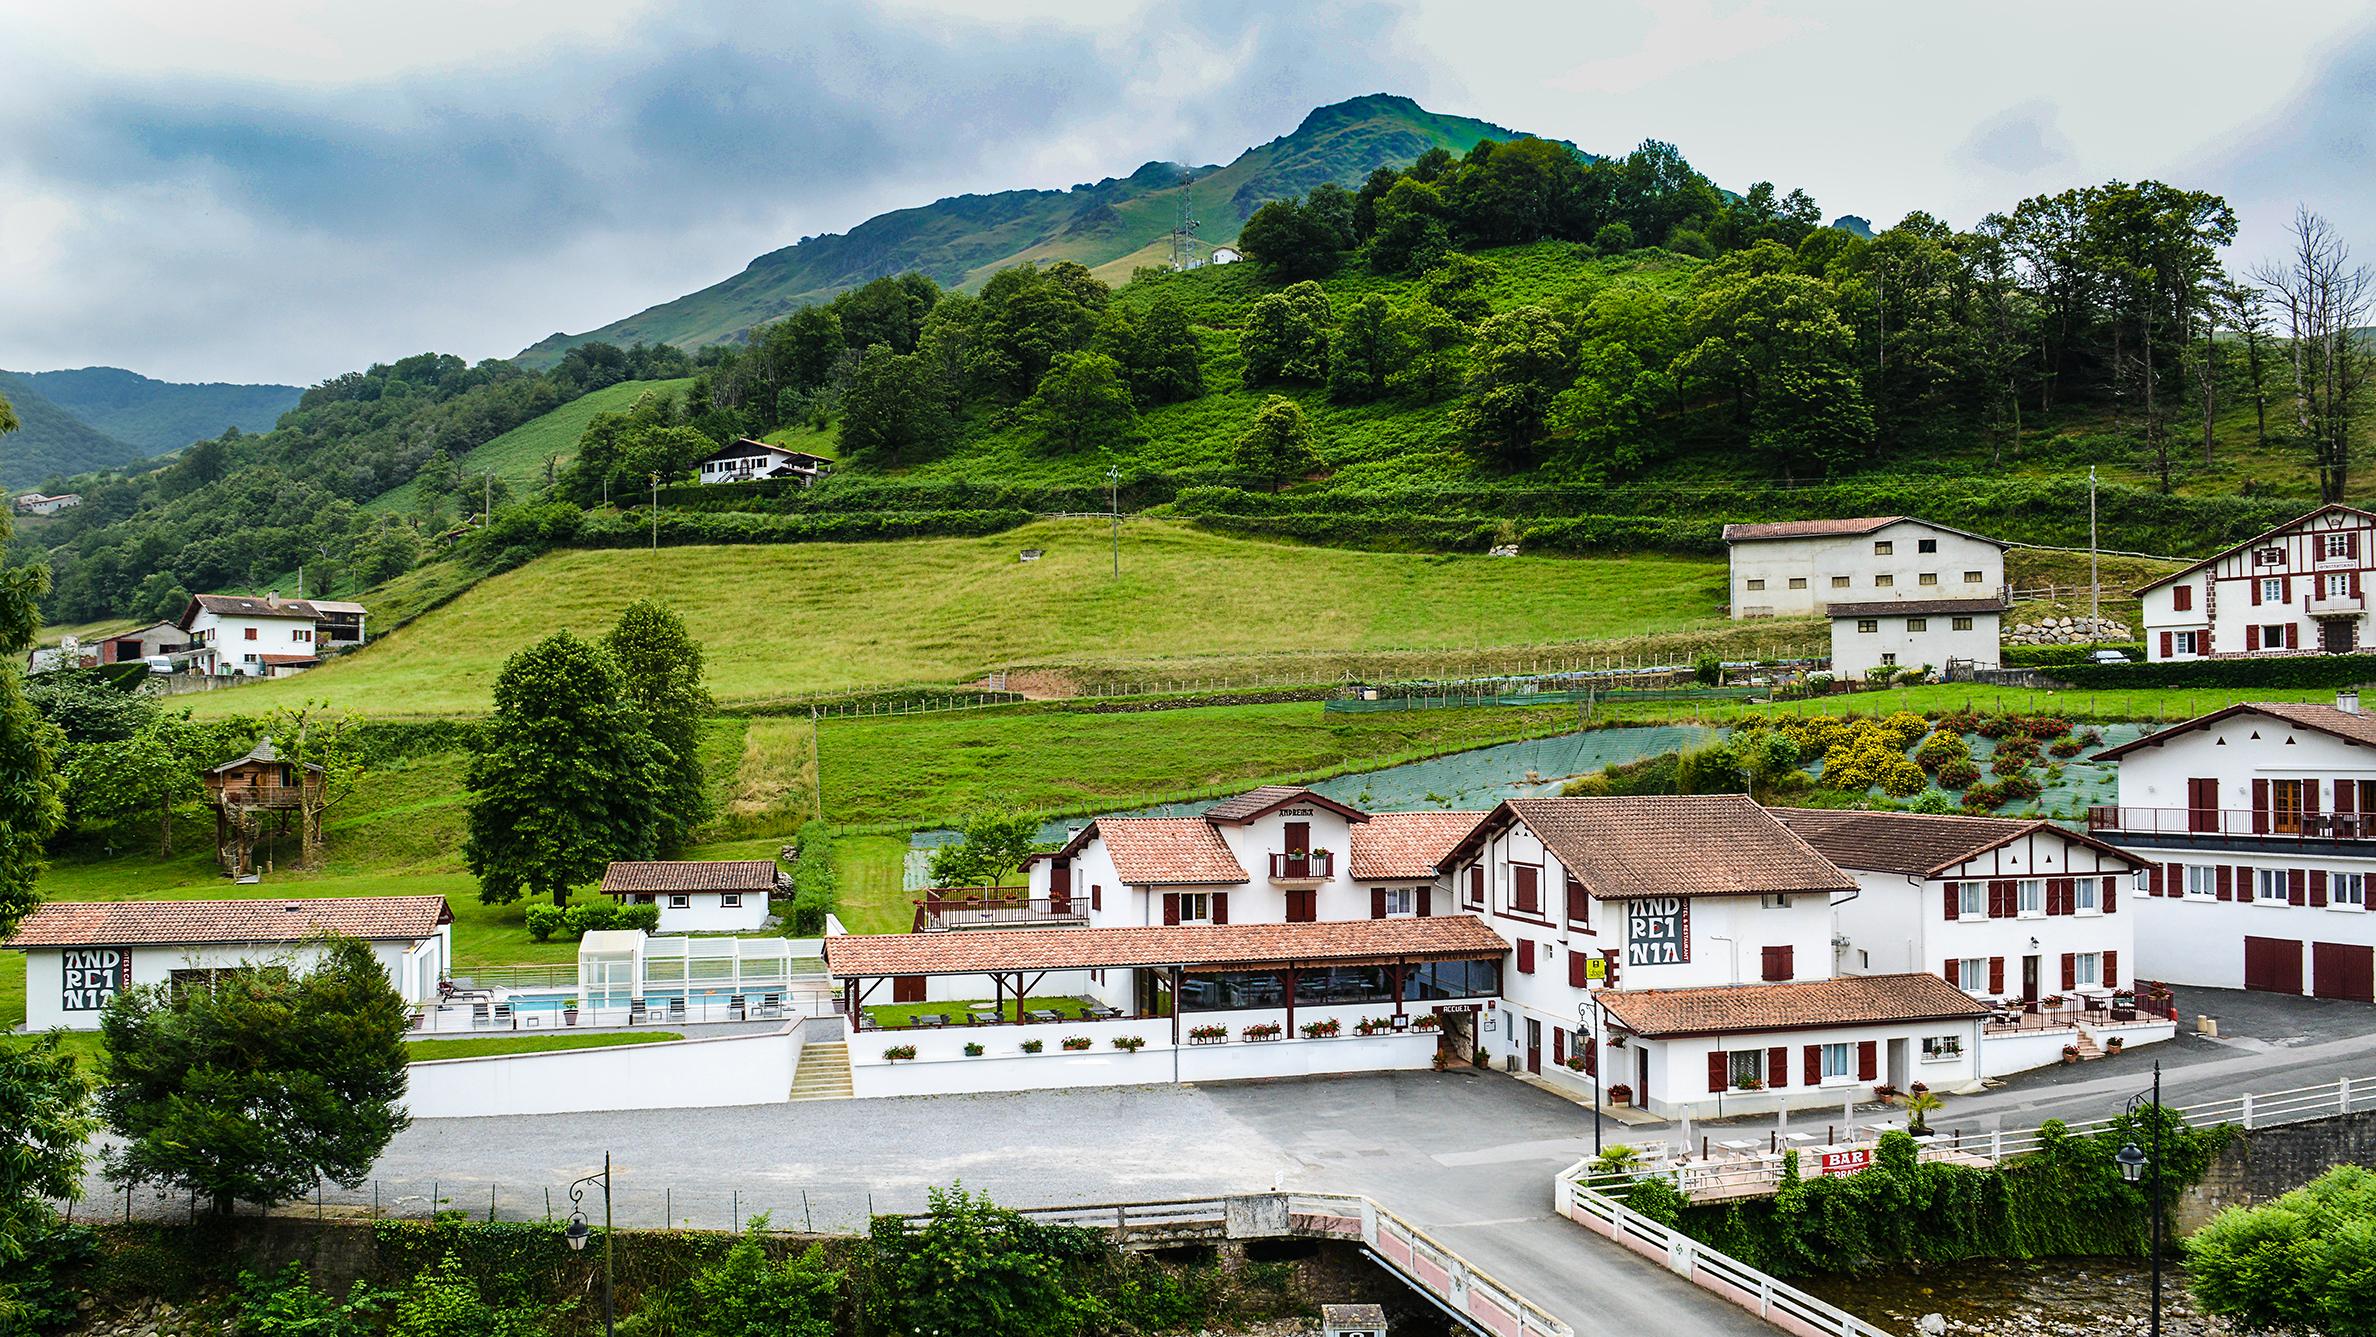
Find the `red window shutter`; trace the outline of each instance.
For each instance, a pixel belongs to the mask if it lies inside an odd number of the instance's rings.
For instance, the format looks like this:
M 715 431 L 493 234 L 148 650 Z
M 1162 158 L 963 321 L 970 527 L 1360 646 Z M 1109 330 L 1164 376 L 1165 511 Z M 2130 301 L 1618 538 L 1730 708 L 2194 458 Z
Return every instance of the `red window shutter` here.
M 2061 988 L 2067 991 L 2077 987 L 2076 963 L 2076 952 L 2061 953 Z
M 2174 897 L 2183 896 L 2186 886 L 2183 865 L 2171 863 L 2165 866 L 2164 895 Z
M 1993 995 L 2002 995 L 2005 987 L 2005 965 L 2003 956 L 1997 956 L 1989 958 L 1989 977 L 1988 992 Z
M 2346 532 L 2346 557 L 2356 559 L 2359 554 L 2358 531 Z
M 1957 958 L 1949 958 L 1945 960 L 1942 974 L 1945 981 L 1951 985 L 1959 988 L 1964 987 L 1960 980 L 1960 964 Z
M 1947 920 L 1954 921 L 1959 917 L 1959 884 L 1953 882 L 1943 883 L 1944 897 L 1944 915 Z
M 2337 778 L 2332 781 L 2334 801 L 2334 809 L 2337 814 L 2347 814 L 2354 813 L 2356 808 L 2357 786 L 2351 779 Z
M 2188 611 L 2191 607 L 2191 593 L 2190 588 L 2184 585 L 2173 586 L 2171 594 L 2173 611 Z
M 1573 988 L 1589 988 L 1589 982 L 1587 974 L 1589 957 L 1585 952 L 1571 950 L 1568 956 L 1568 983 Z
M 1788 1086 L 1788 1055 L 1786 1047 L 1770 1047 L 1767 1052 L 1767 1086 L 1771 1089 L 1781 1089 Z
M 2254 778 L 2251 783 L 2251 793 L 2253 828 L 2254 834 L 2266 834 L 2269 829 L 2269 782 L 2264 778 Z
M 1571 873 L 1564 878 L 1564 893 L 1566 904 L 1566 915 L 1568 922 L 1590 928 L 1590 899 L 1582 885 Z
M 1771 946 L 1761 948 L 1761 979 L 1770 982 L 1787 978 L 1782 973 L 1782 948 Z
M 1533 940 L 1521 938 L 1516 941 L 1515 947 L 1518 969 L 1521 974 L 1533 974 L 1535 969 L 1535 954 Z
M 1091 884 L 1091 907 L 1094 912 L 1102 909 L 1102 884 Z
M 2225 865 L 2218 865 L 2215 874 L 2215 898 L 2220 901 L 2230 901 L 2234 899 L 2233 867 Z
M 2160 657 L 2166 660 L 2174 657 L 2174 637 L 2172 632 L 2164 630 L 2160 634 Z
M 2301 786 L 2303 811 L 2307 815 L 2314 815 L 2320 812 L 2321 782 L 2314 777 L 2302 781 Z
M 1175 893 L 1164 893 L 1163 898 L 1163 922 L 1167 925 L 1178 925 L 1180 921 L 1179 895 Z
M 1867 1040 L 1859 1043 L 1858 1051 L 1859 1073 L 1860 1080 L 1871 1081 L 1878 1077 L 1878 1041 Z
M 1822 1069 L 1822 1047 L 1818 1045 L 1806 1045 L 1803 1049 L 1803 1084 L 1811 1087 L 1820 1085 L 1823 1076 Z
M 2252 624 L 2246 626 L 2246 643 L 2245 647 L 2247 651 L 2257 651 L 2260 647 L 2260 630 L 2258 624 Z M 2259 602 L 2256 597 L 2255 602 Z
M 2254 606 L 2258 606 L 2262 601 L 2262 583 L 2260 577 L 2253 577 L 2248 582 L 2250 593 L 2250 603 Z M 2250 638 L 2251 628 L 2248 628 L 2248 649 Z
M 2101 912 L 2108 915 L 2115 913 L 2117 908 L 2117 891 L 2119 878 L 2107 876 L 2102 879 L 2101 896 Z
M 2161 896 L 2165 894 L 2165 869 L 2162 864 L 2149 865 L 2147 892 L 2149 896 Z
M 1708 1058 L 1708 1080 L 1710 1093 L 1720 1093 L 1729 1089 L 1729 1061 L 1725 1052 L 1720 1050 L 1710 1051 Z
M 2118 954 L 2116 950 L 2107 950 L 2101 955 L 2102 975 L 2101 984 L 2107 988 L 2118 988 Z
M 2303 906 L 2307 904 L 2307 881 L 2306 870 L 2296 868 L 2287 871 L 2288 903 L 2295 906 Z
M 2309 875 L 2309 904 L 2314 907 L 2325 907 L 2328 902 L 2328 876 L 2326 870 L 2320 869 L 2311 871 Z
M 1792 945 L 1785 945 L 1778 948 L 1780 974 L 1776 977 L 1781 980 L 1789 980 L 1795 977 L 1794 953 L 1796 948 Z
M 2299 649 L 2299 624 L 2288 623 L 2285 627 L 2285 649 Z
M 2290 604 L 2292 600 L 2292 579 L 2289 574 L 2281 578 L 2281 598 L 2284 603 Z
M 1481 907 L 1484 903 L 1484 870 L 1481 864 L 1470 867 L 1468 871 L 1468 897 L 1472 905 Z
M 1225 925 L 1229 922 L 1228 915 L 1228 901 L 1229 897 L 1227 892 L 1215 892 L 1211 898 L 1211 922 L 1217 925 Z
M 1420 887 L 1415 890 L 1414 895 L 1415 911 L 1418 917 L 1432 917 L 1432 887 Z
M 2048 879 L 2046 887 L 2046 912 L 2050 917 L 2068 913 L 2068 900 L 2072 898 L 2072 889 L 2068 879 Z
M 2355 570 L 2349 573 L 2349 597 L 2356 599 L 2361 596 L 2360 571 Z
M 1531 866 L 1513 865 L 1511 869 L 1512 877 L 1512 908 L 1526 914 L 1541 914 L 1539 882 L 1539 869 Z
M 1566 1058 L 1566 1040 L 1567 1032 L 1565 1026 L 1555 1026 L 1553 1030 L 1553 1063 L 1564 1065 Z
M 1387 916 L 1386 891 L 1382 888 L 1372 888 L 1370 899 L 1370 918 L 1375 919 L 1383 919 Z

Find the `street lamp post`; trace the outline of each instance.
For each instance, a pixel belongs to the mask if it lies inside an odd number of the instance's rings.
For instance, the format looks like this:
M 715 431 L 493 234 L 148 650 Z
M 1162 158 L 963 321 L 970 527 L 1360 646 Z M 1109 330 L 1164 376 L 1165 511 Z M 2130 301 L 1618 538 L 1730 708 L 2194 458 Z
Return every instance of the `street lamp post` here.
M 582 1251 L 591 1233 L 582 1212 L 582 1199 L 587 1186 L 599 1183 L 602 1190 L 605 1222 L 603 1229 L 603 1299 L 606 1337 L 615 1332 L 615 1313 L 613 1293 L 613 1264 L 611 1186 L 611 1157 L 606 1151 L 602 1172 L 575 1180 L 569 1187 L 568 1194 L 573 1206 L 570 1222 L 564 1232 L 564 1237 L 571 1251 Z
M 1593 1138 L 1595 1157 L 1602 1155 L 1601 1102 L 1601 1088 L 1603 1079 L 1599 1069 L 1604 1056 L 1600 1052 L 1600 1028 L 1594 1024 L 1594 1012 L 1597 1007 L 1597 999 L 1589 999 L 1577 1005 L 1579 1021 L 1585 1024 L 1585 1043 L 1590 1045 L 1592 1094 Z
M 2134 1185 L 2143 1177 L 2150 1202 L 2150 1304 L 2148 1337 L 2160 1337 L 2163 1217 L 2161 1182 L 2163 1157 L 2159 1146 L 2161 1123 L 2160 1063 L 2154 1063 L 2152 1090 L 2129 1099 L 2126 1110 L 2132 1114 L 2149 1107 L 2148 1150 L 2141 1150 L 2131 1141 L 2114 1156 L 2124 1180 Z

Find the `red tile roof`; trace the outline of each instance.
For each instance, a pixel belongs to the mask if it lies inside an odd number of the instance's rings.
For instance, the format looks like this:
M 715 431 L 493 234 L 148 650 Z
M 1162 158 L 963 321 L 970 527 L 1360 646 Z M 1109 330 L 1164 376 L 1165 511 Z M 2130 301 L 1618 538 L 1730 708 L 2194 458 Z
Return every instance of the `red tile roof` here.
M 1464 850 L 1512 820 L 1523 822 L 1593 898 L 1604 900 L 1651 897 L 1849 892 L 1858 884 L 1744 794 L 1591 798 L 1526 798 L 1504 801 L 1454 851 Z
M 1309 962 L 1343 964 L 1397 960 L 1498 958 L 1508 951 L 1506 942 L 1474 915 L 1449 915 L 1424 918 L 1269 924 L 979 930 L 944 933 L 831 936 L 823 944 L 830 975 L 840 978 L 1180 965 L 1239 968 Z
M 1986 1008 L 1936 974 L 1914 973 L 1781 983 L 1650 990 L 1605 990 L 1592 995 L 1612 1019 L 1632 1033 L 1646 1037 L 1747 1034 L 1753 1032 L 1931 1020 L 1964 1020 L 1986 1014 Z
M 1723 528 L 1722 537 L 1726 542 L 1853 535 L 1869 533 L 1905 518 L 1889 516 L 1774 522 L 1728 523 Z
M 1094 838 L 1103 838 L 1119 878 L 1127 885 L 1234 885 L 1248 881 L 1250 877 L 1205 816 L 1173 818 L 1106 818 L 1093 823 L 1073 839 L 1067 851 L 1075 851 Z
M 1470 811 L 1418 811 L 1394 813 L 1372 813 L 1368 821 L 1351 827 L 1348 873 L 1355 880 L 1407 880 L 1434 879 L 1439 865 L 1449 853 L 1484 817 L 1485 813 Z
M 1303 803 L 1328 808 L 1356 823 L 1366 820 L 1367 814 L 1301 786 L 1272 785 L 1260 787 L 1218 802 L 1202 814 L 1204 819 L 1216 823 L 1243 823 L 1292 803 Z
M 776 887 L 777 866 L 772 860 L 712 860 L 704 861 L 614 861 L 607 866 L 600 890 L 607 894 L 713 891 L 770 891 Z
M 2138 861 L 2111 845 L 2046 820 L 1870 811 L 1776 808 L 1769 811 L 1792 831 L 1838 867 L 1917 876 L 1936 874 L 2028 835 L 2040 834 L 2087 847 L 2133 868 Z
M 423 939 L 453 918 L 442 896 L 83 903 L 50 900 L 23 919 L 5 945 L 16 949 L 97 945 L 291 943 L 331 932 L 369 940 Z
M 1826 604 L 1826 615 L 1833 618 L 1852 617 L 2000 614 L 2008 610 L 2010 605 L 2003 596 L 1975 598 L 1942 598 L 1887 601 L 1834 602 Z
M 317 662 L 317 656 L 304 654 L 276 654 L 266 653 L 258 656 L 260 663 L 271 666 L 284 666 L 298 664 L 311 664 Z
M 2262 702 L 2236 704 L 2121 744 L 2096 752 L 2094 760 L 2114 759 L 2141 748 L 2163 744 L 2185 731 L 2204 729 L 2217 722 L 2244 713 L 2257 714 L 2365 746 L 2376 747 L 2376 719 L 2362 713 L 2345 711 L 2332 705 L 2301 703 Z
M 2363 522 L 2376 522 L 2376 512 L 2334 503 L 2329 503 L 2161 577 L 2130 591 L 2132 596 L 2140 596 L 2149 591 L 2215 565 L 2229 556 L 2264 543 L 2269 539 L 2304 526 L 2330 512 L 2339 512 Z

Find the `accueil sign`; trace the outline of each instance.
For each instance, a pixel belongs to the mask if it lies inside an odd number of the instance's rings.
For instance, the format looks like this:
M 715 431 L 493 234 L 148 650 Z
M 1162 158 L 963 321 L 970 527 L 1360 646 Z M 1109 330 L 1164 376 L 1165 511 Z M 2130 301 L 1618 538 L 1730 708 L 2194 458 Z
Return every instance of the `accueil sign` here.
M 89 1011 L 103 1009 L 116 991 L 131 986 L 131 956 L 128 948 L 116 947 L 67 948 L 62 955 L 61 1009 L 67 1011 Z

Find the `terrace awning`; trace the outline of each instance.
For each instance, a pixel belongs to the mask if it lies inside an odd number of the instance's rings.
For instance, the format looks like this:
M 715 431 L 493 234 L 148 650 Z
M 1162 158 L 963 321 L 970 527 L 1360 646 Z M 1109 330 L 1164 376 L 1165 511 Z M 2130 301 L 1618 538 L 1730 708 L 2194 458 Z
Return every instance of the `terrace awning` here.
M 824 945 L 829 974 L 837 979 L 1176 966 L 1193 969 L 1249 969 L 1309 964 L 1351 965 L 1423 960 L 1500 959 L 1509 945 L 1474 915 L 1316 923 L 975 930 L 958 933 L 833 936 Z

